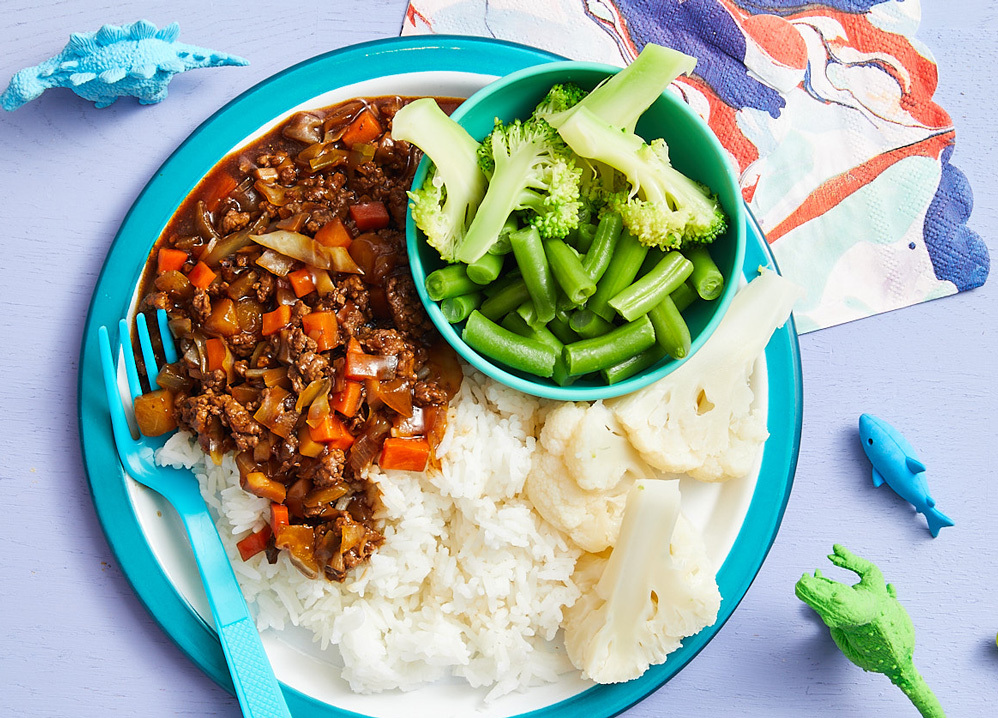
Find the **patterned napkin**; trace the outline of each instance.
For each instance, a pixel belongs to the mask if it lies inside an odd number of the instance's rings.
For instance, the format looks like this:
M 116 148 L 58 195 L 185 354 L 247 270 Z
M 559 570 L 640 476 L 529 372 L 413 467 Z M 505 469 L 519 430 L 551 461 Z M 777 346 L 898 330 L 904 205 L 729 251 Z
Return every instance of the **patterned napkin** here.
M 568 57 L 624 65 L 649 41 L 669 46 L 699 58 L 695 74 L 671 86 L 710 124 L 738 168 L 743 196 L 766 233 L 783 273 L 805 286 L 807 294 L 795 311 L 798 329 L 807 332 L 981 286 L 989 272 L 989 253 L 978 235 L 966 225 L 973 203 L 966 177 L 950 163 L 955 134 L 949 115 L 931 99 L 937 84 L 937 68 L 928 50 L 914 38 L 921 14 L 918 0 L 519 0 L 410 0 L 401 34 L 449 33 L 495 37 L 540 47 Z

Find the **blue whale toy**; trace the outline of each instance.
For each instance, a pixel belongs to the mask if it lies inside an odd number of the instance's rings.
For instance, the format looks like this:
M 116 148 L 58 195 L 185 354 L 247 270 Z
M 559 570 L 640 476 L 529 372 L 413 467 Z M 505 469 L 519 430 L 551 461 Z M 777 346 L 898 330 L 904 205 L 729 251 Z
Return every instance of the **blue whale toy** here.
M 913 448 L 908 442 L 894 427 L 882 420 L 869 414 L 862 414 L 859 420 L 859 432 L 863 449 L 873 465 L 872 474 L 874 486 L 879 487 L 885 482 L 900 496 L 914 506 L 917 512 L 925 515 L 931 535 L 935 538 L 942 527 L 955 525 L 952 520 L 935 508 L 935 501 L 929 494 L 925 476 L 926 467 L 916 456 Z

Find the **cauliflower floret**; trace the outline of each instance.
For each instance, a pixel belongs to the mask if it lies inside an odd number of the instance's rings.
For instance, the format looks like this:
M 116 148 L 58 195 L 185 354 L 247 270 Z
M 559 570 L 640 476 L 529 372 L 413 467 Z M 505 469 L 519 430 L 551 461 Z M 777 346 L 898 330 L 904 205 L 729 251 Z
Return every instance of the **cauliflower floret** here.
M 615 542 L 623 516 L 625 501 L 630 482 L 621 482 L 611 490 L 589 491 L 580 488 L 572 477 L 562 457 L 543 450 L 537 450 L 533 457 L 533 464 L 525 486 L 529 500 L 544 519 L 567 534 L 570 540 L 585 551 L 596 552 L 604 550 Z
M 551 411 L 545 421 L 526 486 L 530 500 L 545 519 L 566 533 L 579 547 L 591 552 L 601 551 L 614 543 L 618 533 L 627 491 L 635 479 L 654 473 L 628 441 L 612 413 L 600 401 L 592 405 L 566 403 Z
M 649 464 L 663 471 L 687 474 L 702 481 L 723 481 L 744 476 L 750 472 L 768 435 L 765 412 L 758 406 L 749 382 L 755 364 L 776 328 L 784 324 L 801 293 L 801 287 L 771 271 L 764 272 L 738 292 L 719 326 L 701 349 L 672 373 L 644 390 L 607 403 L 634 446 Z
M 573 579 L 583 594 L 566 612 L 563 624 L 568 657 L 585 676 L 599 683 L 614 683 L 635 679 L 651 666 L 665 662 L 668 654 L 681 646 L 682 640 L 715 622 L 721 599 L 701 536 L 679 512 L 680 496 L 677 481 L 635 481 L 627 496 L 626 509 L 618 543 L 607 558 L 591 554 L 579 559 Z

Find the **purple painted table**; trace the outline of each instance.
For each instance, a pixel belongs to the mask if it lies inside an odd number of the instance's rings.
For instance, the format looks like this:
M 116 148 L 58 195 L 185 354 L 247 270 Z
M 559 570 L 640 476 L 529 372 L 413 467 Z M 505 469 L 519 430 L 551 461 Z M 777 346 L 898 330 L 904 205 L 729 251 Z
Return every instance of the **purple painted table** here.
M 0 271 L 3 299 L 0 380 L 2 481 L 8 544 L 0 570 L 1 716 L 238 716 L 237 702 L 195 668 L 144 611 L 117 567 L 95 517 L 80 461 L 75 410 L 76 360 L 86 307 L 105 253 L 129 205 L 158 166 L 193 129 L 225 102 L 273 72 L 330 49 L 399 33 L 405 0 L 338 0 L 319 10 L 287 10 L 282 3 L 122 2 L 111 5 L 93 0 L 50 5 L 8 0 L 3 6 L 4 51 L 0 57 L 0 81 L 62 48 L 70 32 L 146 18 L 159 25 L 179 20 L 184 40 L 249 57 L 250 67 L 190 72 L 173 80 L 168 101 L 152 108 L 125 101 L 102 111 L 64 91 L 53 91 L 15 113 L 0 116 L 0 188 L 7 231 Z M 915 711 L 882 676 L 865 674 L 839 655 L 824 629 L 792 593 L 801 572 L 824 566 L 833 541 L 875 560 L 895 585 L 918 630 L 917 664 L 951 716 L 992 716 L 998 697 L 998 540 L 995 425 L 998 418 L 996 283 L 983 289 L 805 336 L 801 340 L 806 392 L 803 440 L 795 487 L 780 534 L 766 564 L 735 615 L 697 659 L 672 682 L 626 715 L 911 716 Z M 978 201 L 971 223 L 998 256 L 998 232 L 994 58 L 998 53 L 998 6 L 991 0 L 966 0 L 956 9 L 945 0 L 924 0 L 921 38 L 941 65 L 938 99 L 955 121 L 960 139 L 954 161 L 969 177 Z M 908 506 L 885 490 L 871 491 L 868 465 L 855 438 L 855 419 L 864 411 L 877 413 L 901 428 L 926 462 L 935 499 L 957 523 L 934 540 Z

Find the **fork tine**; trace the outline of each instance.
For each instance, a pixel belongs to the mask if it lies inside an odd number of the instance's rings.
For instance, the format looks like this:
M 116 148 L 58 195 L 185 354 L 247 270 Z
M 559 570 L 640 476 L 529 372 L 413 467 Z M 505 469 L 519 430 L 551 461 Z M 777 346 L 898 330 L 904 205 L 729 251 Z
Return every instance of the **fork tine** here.
M 108 331 L 104 325 L 98 329 L 101 364 L 107 399 L 115 442 L 117 448 L 127 446 L 133 441 L 124 411 L 117 383 L 117 373 L 112 353 Z M 126 351 L 126 356 L 130 354 Z
M 158 309 L 156 313 L 159 331 L 164 351 L 166 362 L 172 364 L 178 360 L 178 356 L 175 344 L 168 323 L 168 317 L 165 309 Z
M 149 383 L 150 389 L 154 391 L 159 388 L 157 380 L 159 371 L 155 355 L 152 346 L 145 315 L 139 312 L 136 317 L 136 321 L 137 333 Z
M 142 390 L 135 362 L 130 340 L 129 326 L 126 319 L 119 320 L 119 341 L 121 345 L 129 388 L 133 402 L 137 398 L 142 394 Z

